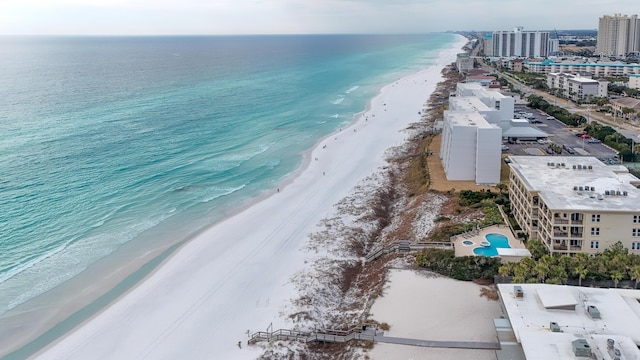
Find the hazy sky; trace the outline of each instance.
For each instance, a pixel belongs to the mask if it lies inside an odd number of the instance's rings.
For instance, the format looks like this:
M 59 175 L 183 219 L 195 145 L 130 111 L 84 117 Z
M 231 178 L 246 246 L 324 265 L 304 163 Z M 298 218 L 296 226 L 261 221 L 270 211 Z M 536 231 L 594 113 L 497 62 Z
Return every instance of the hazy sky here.
M 508 30 L 520 25 L 530 30 L 555 29 L 596 29 L 600 15 L 619 13 L 630 15 L 640 13 L 640 1 L 636 0 L 430 0 L 0 0 L 0 34 L 255 34 L 306 33 L 417 33 L 452 30 Z

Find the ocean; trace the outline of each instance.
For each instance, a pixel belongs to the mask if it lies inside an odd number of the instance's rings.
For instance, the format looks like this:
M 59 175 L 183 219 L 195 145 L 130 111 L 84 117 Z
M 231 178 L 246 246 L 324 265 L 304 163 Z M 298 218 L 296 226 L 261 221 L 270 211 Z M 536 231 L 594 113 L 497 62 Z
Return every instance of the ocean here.
M 142 241 L 148 246 L 188 236 L 221 219 L 268 190 L 276 187 L 302 165 L 303 153 L 323 137 L 351 122 L 383 85 L 435 63 L 440 50 L 450 47 L 457 38 L 452 34 L 417 35 L 188 36 L 172 37 L 0 37 L 0 296 L 0 315 L 85 271 L 91 265 L 110 256 L 126 243 Z

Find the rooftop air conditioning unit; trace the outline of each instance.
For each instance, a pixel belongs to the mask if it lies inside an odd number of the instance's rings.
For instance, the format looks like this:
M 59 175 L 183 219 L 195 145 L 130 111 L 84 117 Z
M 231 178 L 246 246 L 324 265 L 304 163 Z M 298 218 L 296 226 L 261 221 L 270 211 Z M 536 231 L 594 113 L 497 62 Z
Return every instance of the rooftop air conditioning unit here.
M 601 316 L 599 311 L 597 307 L 593 305 L 588 305 L 587 307 L 587 311 L 591 318 L 594 319 L 601 319 Z
M 615 341 L 614 339 L 608 338 L 607 341 L 607 347 L 609 350 L 613 350 L 614 349 Z
M 628 196 L 628 192 L 627 191 L 623 191 L 623 196 Z
M 579 188 L 579 191 L 583 191 L 583 187 L 581 185 Z
M 581 170 L 582 169 L 582 165 L 577 165 L 577 169 Z
M 592 165 L 588 165 L 588 169 L 591 170 L 593 169 L 593 166 Z
M 575 191 L 579 190 L 578 189 L 578 186 L 574 186 L 573 189 Z
M 621 192 L 620 191 L 616 191 L 616 195 L 619 196 L 621 195 Z
M 605 190 L 605 195 L 610 195 L 610 191 L 609 190 Z
M 559 323 L 554 322 L 550 322 L 550 330 L 553 332 L 561 332 L 561 330 L 558 324 Z
M 566 166 L 565 163 L 561 163 L 561 166 L 564 167 Z
M 578 339 L 573 341 L 572 342 L 572 346 L 574 354 L 577 357 L 591 357 L 592 353 L 589 345 L 585 339 Z
M 593 191 L 591 192 L 595 191 L 595 187 L 590 187 L 590 191 Z
M 576 169 L 576 165 L 574 165 L 571 167 L 575 170 Z
M 549 165 L 550 166 L 554 166 L 555 165 L 554 162 L 550 162 Z
M 515 286 L 514 287 L 514 292 L 516 297 L 519 298 L 523 298 L 524 295 L 522 287 L 518 285 L 517 285 Z

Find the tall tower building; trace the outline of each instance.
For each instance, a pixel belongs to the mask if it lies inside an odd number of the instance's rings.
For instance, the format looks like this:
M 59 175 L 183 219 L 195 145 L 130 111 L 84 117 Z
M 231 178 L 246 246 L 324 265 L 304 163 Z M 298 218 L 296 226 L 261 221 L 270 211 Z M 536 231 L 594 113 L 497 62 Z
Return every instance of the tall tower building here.
M 497 31 L 492 33 L 492 44 L 493 48 L 492 55 L 499 57 L 525 57 L 532 58 L 547 57 L 549 49 L 549 40 L 550 42 L 549 32 L 531 31 L 524 31 L 522 27 L 518 27 L 512 31 Z
M 640 51 L 640 21 L 637 15 L 626 16 L 628 15 L 615 14 L 614 16 L 605 15 L 599 18 L 599 25 L 596 49 L 596 55 L 624 57 L 630 53 Z

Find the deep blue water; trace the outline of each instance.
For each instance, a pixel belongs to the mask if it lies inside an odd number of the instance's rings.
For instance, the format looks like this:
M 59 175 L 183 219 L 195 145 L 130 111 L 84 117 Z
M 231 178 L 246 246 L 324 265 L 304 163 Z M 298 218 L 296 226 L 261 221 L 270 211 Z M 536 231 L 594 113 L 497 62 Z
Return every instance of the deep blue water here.
M 222 218 L 241 203 L 274 186 L 301 165 L 302 153 L 320 138 L 351 121 L 383 85 L 433 63 L 441 49 L 449 47 L 454 38 L 450 33 L 408 36 L 352 35 L 177 37 L 0 37 L 0 254 L 0 314 L 70 278 L 126 243 L 151 233 L 182 237 Z

